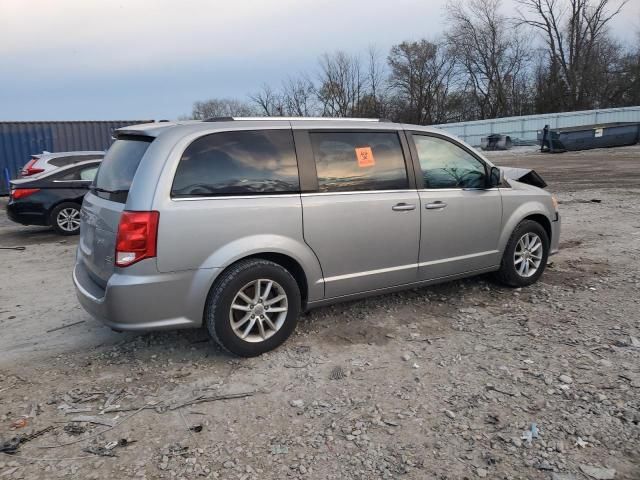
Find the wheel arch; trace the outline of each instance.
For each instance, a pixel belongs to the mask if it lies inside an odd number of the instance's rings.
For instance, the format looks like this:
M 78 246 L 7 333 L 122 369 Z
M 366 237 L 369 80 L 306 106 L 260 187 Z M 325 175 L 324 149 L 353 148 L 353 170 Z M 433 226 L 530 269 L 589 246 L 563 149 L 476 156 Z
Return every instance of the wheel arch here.
M 253 259 L 260 259 L 270 261 L 279 265 L 286 269 L 294 278 L 300 289 L 302 304 L 304 309 L 308 300 L 309 288 L 307 276 L 301 264 L 297 260 L 290 256 L 282 253 L 272 252 L 262 252 L 245 257 L 233 263 L 235 264 L 242 260 Z
M 279 265 L 287 270 L 294 278 L 300 289 L 302 305 L 304 310 L 309 300 L 317 300 L 320 293 L 318 289 L 318 282 L 314 283 L 309 273 L 304 268 L 300 260 L 288 254 L 282 252 L 270 250 L 253 252 L 239 258 L 236 258 L 219 270 L 215 277 L 209 286 L 209 290 L 214 287 L 219 278 L 227 271 L 239 263 L 243 261 L 254 259 L 260 259 L 270 261 Z M 323 288 L 321 284 L 319 288 Z
M 54 209 L 58 207 L 60 205 L 64 203 L 72 203 L 78 205 L 81 209 L 84 196 L 79 198 L 62 198 L 58 200 L 51 204 L 47 211 L 47 217 L 50 221 L 50 217 Z
M 525 220 L 532 220 L 537 222 L 543 227 L 549 238 L 550 246 L 552 239 L 552 231 L 551 220 L 549 217 L 548 212 L 543 203 L 538 201 L 524 203 L 521 205 L 510 214 L 504 223 L 500 239 L 499 246 L 500 252 L 504 252 L 508 241 L 512 233 L 521 222 Z
M 52 215 L 55 209 L 59 206 L 65 203 L 69 203 L 77 205 L 81 210 L 83 198 L 82 196 L 80 199 L 74 198 L 75 199 L 63 198 L 55 202 L 47 209 L 46 218 L 49 226 L 53 226 L 53 222 Z
M 534 221 L 542 226 L 547 234 L 549 242 L 551 245 L 552 233 L 552 229 L 550 220 L 548 219 L 546 215 L 540 214 L 535 214 L 529 215 L 521 220 L 519 223 L 525 220 L 530 220 Z

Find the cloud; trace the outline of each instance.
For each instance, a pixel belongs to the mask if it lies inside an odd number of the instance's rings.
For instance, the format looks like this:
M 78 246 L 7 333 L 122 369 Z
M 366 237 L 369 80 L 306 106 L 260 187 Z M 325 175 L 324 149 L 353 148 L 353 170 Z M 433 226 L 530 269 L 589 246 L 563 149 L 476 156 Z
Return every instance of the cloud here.
M 270 1 L 248 0 L 224 1 L 200 0 L 166 0 L 117 2 L 101 0 L 65 0 L 47 1 L 23 0 L 3 2 L 0 12 L 0 57 L 13 63 L 28 61 L 27 68 L 58 71 L 70 68 L 80 68 L 101 71 L 147 68 L 153 65 L 187 64 L 196 61 L 239 58 L 248 59 L 270 56 L 297 56 L 308 50 L 314 56 L 325 49 L 343 48 L 348 49 L 403 36 L 402 31 L 409 24 L 424 26 L 424 35 L 437 32 L 443 0 L 429 2 L 429 15 L 422 6 L 418 9 L 425 14 L 417 25 L 415 17 L 408 13 L 418 5 L 415 1 L 375 2 L 362 0 L 342 1 L 284 0 Z
M 319 55 L 341 49 L 351 53 L 363 52 L 370 45 L 376 45 L 384 55 L 392 44 L 408 39 L 433 38 L 442 32 L 445 0 L 211 0 L 0 0 L 0 102 L 3 119 L 136 117 L 171 118 L 189 111 L 192 101 L 215 96 L 242 96 L 257 89 L 265 82 L 277 84 L 289 75 L 312 70 Z M 612 25 L 613 34 L 634 41 L 633 30 L 639 27 L 640 1 L 632 1 Z M 514 0 L 504 0 L 507 11 L 514 12 Z

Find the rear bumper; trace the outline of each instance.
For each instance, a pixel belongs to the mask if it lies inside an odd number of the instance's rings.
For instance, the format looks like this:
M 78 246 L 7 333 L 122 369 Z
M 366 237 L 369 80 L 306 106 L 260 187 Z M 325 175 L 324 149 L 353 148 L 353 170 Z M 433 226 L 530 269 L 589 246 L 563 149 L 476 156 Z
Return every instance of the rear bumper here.
M 33 225 L 48 226 L 48 218 L 45 212 L 38 210 L 30 211 L 24 208 L 26 207 L 18 203 L 9 202 L 6 207 L 7 216 L 12 221 L 24 225 Z
M 91 278 L 80 260 L 74 267 L 73 279 L 78 299 L 83 308 L 91 315 L 115 330 L 140 331 L 200 327 L 202 323 L 204 308 L 209 289 L 219 269 L 205 269 L 180 272 L 147 274 L 143 275 L 114 273 L 108 281 L 106 288 L 101 287 Z

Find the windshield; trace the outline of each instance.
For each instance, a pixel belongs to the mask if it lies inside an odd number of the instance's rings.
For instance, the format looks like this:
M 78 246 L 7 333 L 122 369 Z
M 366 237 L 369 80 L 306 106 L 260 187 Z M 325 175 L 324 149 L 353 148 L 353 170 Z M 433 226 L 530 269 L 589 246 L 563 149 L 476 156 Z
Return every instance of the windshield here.
M 121 139 L 114 142 L 107 152 L 101 164 L 94 182 L 93 187 L 94 193 L 108 199 L 122 202 L 126 202 L 126 194 L 130 187 L 140 162 L 150 144 L 153 139 L 146 137 L 136 137 L 138 138 Z

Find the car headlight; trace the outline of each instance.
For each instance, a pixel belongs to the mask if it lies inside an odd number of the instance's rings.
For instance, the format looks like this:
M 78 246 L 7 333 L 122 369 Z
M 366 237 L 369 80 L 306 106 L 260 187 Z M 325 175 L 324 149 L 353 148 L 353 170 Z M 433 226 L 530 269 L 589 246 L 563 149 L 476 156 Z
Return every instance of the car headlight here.
M 553 207 L 556 212 L 558 211 L 558 207 L 559 203 L 557 198 L 555 194 L 552 194 L 551 197 Z

